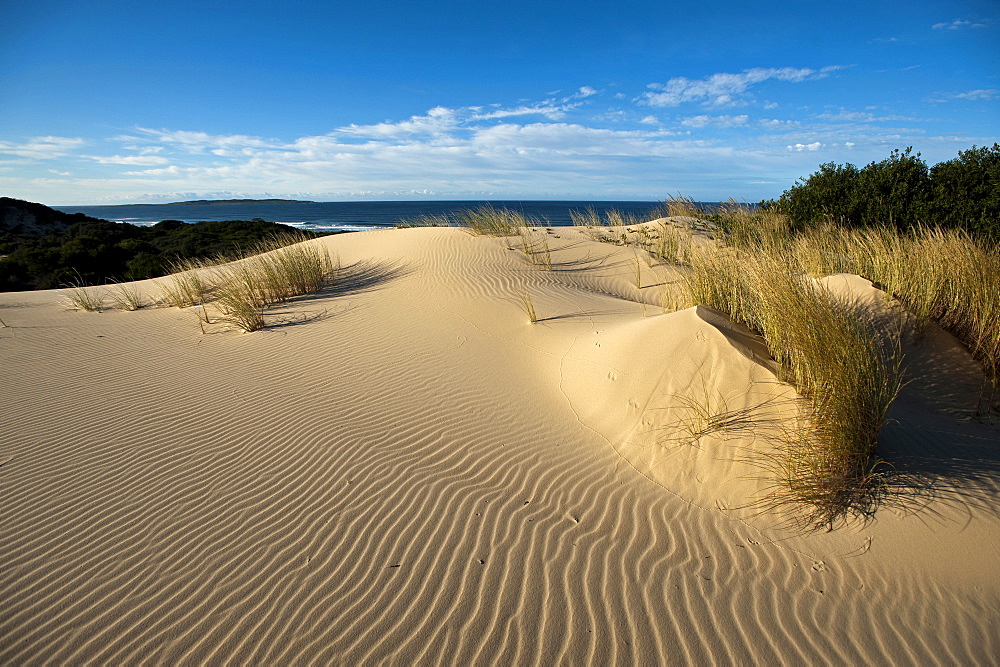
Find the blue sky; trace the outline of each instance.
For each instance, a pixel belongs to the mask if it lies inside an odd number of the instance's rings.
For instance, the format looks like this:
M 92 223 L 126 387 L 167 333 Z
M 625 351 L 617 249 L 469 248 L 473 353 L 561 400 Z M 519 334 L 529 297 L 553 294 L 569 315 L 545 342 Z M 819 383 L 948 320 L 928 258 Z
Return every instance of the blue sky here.
M 658 199 L 677 192 L 703 200 L 772 198 L 825 162 L 864 164 L 911 145 L 932 165 L 970 147 L 1000 141 L 1000 11 L 995 1 L 702 2 L 440 2 L 68 1 L 35 0 L 0 4 L 5 37 L 0 44 L 0 194 L 54 205 L 162 202 L 193 198 L 288 197 L 326 201 L 376 199 Z

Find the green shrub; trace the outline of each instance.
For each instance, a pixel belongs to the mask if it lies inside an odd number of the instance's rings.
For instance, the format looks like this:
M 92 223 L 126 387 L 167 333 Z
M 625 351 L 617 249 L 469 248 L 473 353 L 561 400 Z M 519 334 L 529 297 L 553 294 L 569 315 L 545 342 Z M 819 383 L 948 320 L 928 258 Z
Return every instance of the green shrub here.
M 980 236 L 989 236 L 1000 241 L 1000 144 L 994 143 L 991 148 L 983 147 L 960 151 L 957 158 L 935 165 L 931 168 L 932 216 L 934 223 L 950 228 L 963 227 Z
M 821 165 L 817 172 L 797 182 L 777 200 L 762 202 L 762 208 L 787 215 L 794 226 L 798 228 L 820 222 L 832 222 L 851 227 L 887 226 L 903 231 L 915 226 L 937 225 L 947 228 L 963 228 L 979 236 L 1000 240 L 1000 143 L 990 147 L 975 148 L 960 152 L 957 158 L 930 167 L 910 148 L 892 151 L 889 157 L 860 169 L 851 164 L 839 165 L 831 162 Z

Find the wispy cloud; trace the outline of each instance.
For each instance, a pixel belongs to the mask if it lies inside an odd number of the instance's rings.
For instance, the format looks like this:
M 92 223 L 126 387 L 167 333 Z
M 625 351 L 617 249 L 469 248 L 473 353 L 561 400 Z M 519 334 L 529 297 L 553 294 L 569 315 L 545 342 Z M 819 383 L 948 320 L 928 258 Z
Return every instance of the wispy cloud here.
M 260 138 L 246 135 L 211 135 L 205 132 L 160 130 L 138 127 L 137 131 L 141 134 L 134 136 L 124 136 L 118 138 L 133 145 L 140 145 L 152 138 L 165 144 L 181 148 L 189 152 L 199 153 L 209 151 L 229 150 L 253 147 L 265 147 L 269 143 Z
M 511 109 L 499 109 L 478 113 L 471 117 L 475 120 L 486 120 L 500 118 L 537 115 L 552 120 L 558 120 L 565 118 L 566 114 L 574 105 L 563 105 L 557 106 L 543 103 L 529 106 L 522 106 Z
M 693 102 L 717 106 L 737 104 L 745 100 L 745 95 L 752 86 L 771 80 L 790 82 L 800 82 L 825 77 L 831 72 L 841 68 L 837 65 L 816 70 L 807 68 L 752 68 L 739 73 L 717 73 L 701 79 L 691 79 L 684 77 L 673 77 L 665 83 L 652 83 L 646 86 L 652 90 L 643 94 L 639 101 L 647 105 L 657 107 L 671 107 Z
M 944 103 L 956 100 L 979 101 L 991 100 L 1000 97 L 1000 89 L 976 89 L 959 93 L 947 93 L 933 98 L 928 101 L 938 103 Z
M 21 143 L 6 142 L 0 141 L 0 154 L 14 155 L 19 157 L 40 160 L 61 158 L 69 154 L 74 150 L 86 144 L 85 139 L 53 136 L 33 137 Z
M 708 127 L 723 128 L 739 127 L 747 125 L 749 121 L 749 116 L 744 114 L 735 116 L 729 115 L 710 116 L 708 115 L 700 115 L 683 118 L 680 122 L 681 125 L 693 128 L 704 128 Z
M 842 122 L 859 122 L 866 123 L 896 121 L 916 121 L 920 119 L 906 116 L 893 114 L 877 116 L 869 112 L 849 111 L 842 109 L 837 112 L 825 112 L 817 115 L 816 118 L 823 120 Z
M 996 98 L 1000 94 L 1000 90 L 996 89 L 977 89 L 966 92 L 954 94 L 954 98 L 958 99 L 975 100 L 987 100 Z
M 165 158 L 152 155 L 144 155 L 122 156 L 118 155 L 108 156 L 95 156 L 85 155 L 84 157 L 95 161 L 100 164 L 124 165 L 139 166 L 151 166 L 167 164 L 169 160 Z
M 435 107 L 423 115 L 413 116 L 405 121 L 397 122 L 386 121 L 381 123 L 364 125 L 353 124 L 339 128 L 330 134 L 336 134 L 376 140 L 428 137 L 443 137 L 463 128 L 470 129 L 485 121 L 531 116 L 537 116 L 552 121 L 563 120 L 568 113 L 583 104 L 582 100 L 598 94 L 597 90 L 585 85 L 575 93 L 559 98 L 551 98 L 535 103 L 506 108 L 498 104 L 457 108 Z

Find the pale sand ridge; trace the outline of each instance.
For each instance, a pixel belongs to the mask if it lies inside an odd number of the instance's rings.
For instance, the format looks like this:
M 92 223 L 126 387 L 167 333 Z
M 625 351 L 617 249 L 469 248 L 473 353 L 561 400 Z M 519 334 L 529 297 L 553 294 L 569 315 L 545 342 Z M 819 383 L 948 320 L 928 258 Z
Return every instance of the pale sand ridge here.
M 885 434 L 885 456 L 930 486 L 880 509 L 875 520 L 817 534 L 794 529 L 756 504 L 769 483 L 753 456 L 770 450 L 766 428 L 685 439 L 685 396 L 720 396 L 732 411 L 768 401 L 761 414 L 785 417 L 795 392 L 775 382 L 765 350 L 746 332 L 703 306 L 662 315 L 657 286 L 668 274 L 641 261 L 642 289 L 634 284 L 636 250 L 594 242 L 576 228 L 548 233 L 554 271 L 539 271 L 502 241 L 447 228 L 376 231 L 325 238 L 343 267 L 337 284 L 325 292 L 275 307 L 270 327 L 248 335 L 215 327 L 203 336 L 193 311 L 162 308 L 100 313 L 67 312 L 57 291 L 0 294 L 0 360 L 7 379 L 0 400 L 0 662 L 7 664 L 75 663 L 412 664 L 707 664 L 711 663 L 992 664 L 1000 653 L 998 428 L 964 420 L 972 362 L 943 332 L 913 355 L 911 374 L 925 379 L 902 395 Z M 527 288 L 540 320 L 530 325 L 518 297 Z M 942 362 L 965 371 L 944 377 L 934 369 Z

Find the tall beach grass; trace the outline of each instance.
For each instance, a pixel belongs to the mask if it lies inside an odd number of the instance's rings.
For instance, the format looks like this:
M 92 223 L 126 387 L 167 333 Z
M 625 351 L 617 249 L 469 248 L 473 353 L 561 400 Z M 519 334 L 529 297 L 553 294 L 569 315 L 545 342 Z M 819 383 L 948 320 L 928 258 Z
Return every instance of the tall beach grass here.
M 841 301 L 803 273 L 783 254 L 761 250 L 750 252 L 738 247 L 714 247 L 694 251 L 685 280 L 691 302 L 711 306 L 761 335 L 778 365 L 780 378 L 792 384 L 805 399 L 797 427 L 788 429 L 784 437 L 785 451 L 775 467 L 780 483 L 775 502 L 798 504 L 807 509 L 803 516 L 816 525 L 827 525 L 852 512 L 870 513 L 883 486 L 880 477 L 871 473 L 876 466 L 875 447 L 891 404 L 901 386 L 901 364 L 897 329 L 882 324 L 859 306 Z
M 783 433 L 784 455 L 771 461 L 782 483 L 776 502 L 792 502 L 810 507 L 807 515 L 818 524 L 828 524 L 849 511 L 869 512 L 886 489 L 875 447 L 891 403 L 902 385 L 901 341 L 906 329 L 917 339 L 932 321 L 955 335 L 982 366 L 985 379 L 976 414 L 985 415 L 994 408 L 1000 365 L 1000 254 L 996 244 L 959 230 L 919 227 L 904 233 L 887 226 L 852 230 L 830 223 L 797 230 L 780 214 L 729 202 L 719 213 L 720 244 L 693 252 L 685 270 L 686 299 L 669 292 L 673 304 L 700 303 L 716 308 L 761 334 L 779 365 L 782 379 L 791 382 L 807 400 L 797 425 Z M 903 320 L 892 320 L 886 308 L 880 319 L 856 304 L 843 302 L 812 279 L 837 273 L 852 273 L 867 278 L 903 307 Z
M 732 202 L 722 210 L 720 225 L 726 245 L 754 252 L 762 250 L 793 257 L 798 270 L 817 277 L 837 273 L 854 273 L 870 280 L 906 308 L 910 325 L 917 338 L 929 323 L 934 322 L 957 337 L 984 369 L 987 382 L 995 393 L 1000 375 L 1000 248 L 995 241 L 971 235 L 964 230 L 922 226 L 903 232 L 888 226 L 850 229 L 831 223 L 795 230 L 786 217 L 771 211 L 754 209 Z

